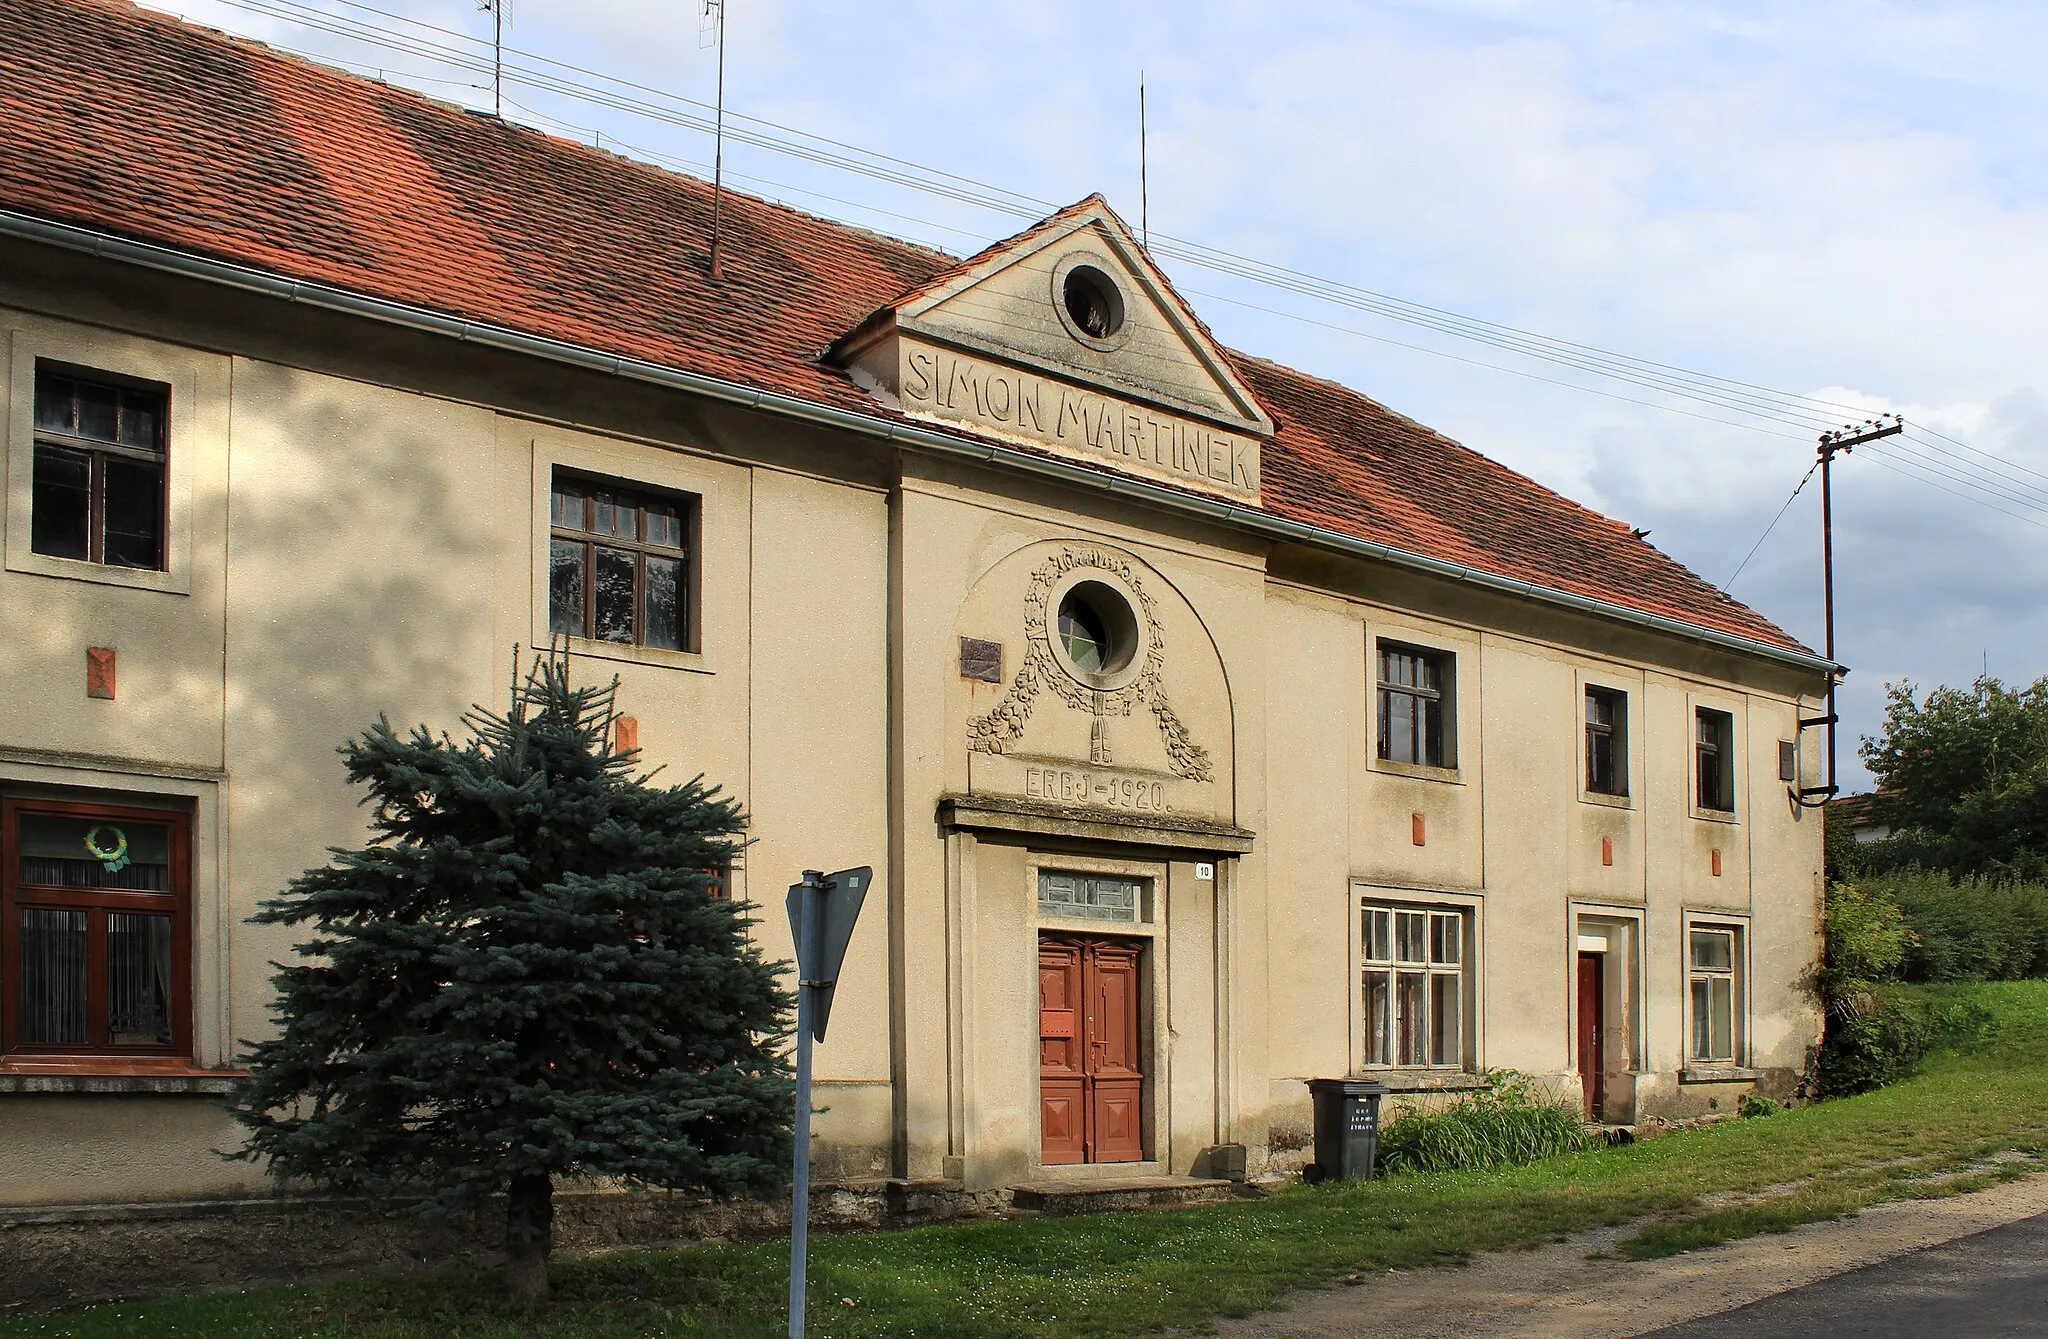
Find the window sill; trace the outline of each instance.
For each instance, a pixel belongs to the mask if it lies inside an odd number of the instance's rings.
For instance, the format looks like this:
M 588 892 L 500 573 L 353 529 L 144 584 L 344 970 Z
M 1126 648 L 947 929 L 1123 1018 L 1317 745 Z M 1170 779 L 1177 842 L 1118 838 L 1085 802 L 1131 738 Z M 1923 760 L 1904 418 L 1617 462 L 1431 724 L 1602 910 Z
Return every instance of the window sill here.
M 676 651 L 576 637 L 567 638 L 568 653 L 572 656 L 654 666 L 706 674 L 714 672 L 701 652 Z
M 1591 791 L 1582 791 L 1579 798 L 1582 803 L 1623 810 L 1631 810 L 1635 808 L 1632 797 Z
M 1483 1076 L 1462 1070 L 1401 1069 L 1366 1067 L 1354 1071 L 1353 1078 L 1377 1082 L 1393 1093 L 1461 1092 L 1477 1090 L 1487 1086 Z
M 0 1062 L 0 1094 L 130 1095 L 137 1094 L 225 1096 L 232 1082 L 247 1072 L 239 1069 L 202 1069 L 180 1059 L 162 1062 L 126 1061 L 116 1057 L 20 1057 Z
M 1371 761 L 1372 770 L 1392 775 L 1458 785 L 1465 784 L 1460 769 L 1454 766 L 1447 767 L 1405 763 L 1374 756 Z
M 1695 805 L 1691 811 L 1691 816 L 1696 820 L 1735 825 L 1739 823 L 1738 812 L 1699 808 Z
M 1680 1069 L 1679 1081 L 1686 1084 L 1707 1083 L 1751 1082 L 1761 1079 L 1761 1070 L 1741 1066 L 1722 1064 L 1693 1064 Z
M 190 578 L 185 572 L 124 567 L 53 556 L 28 551 L 8 554 L 6 564 L 7 570 L 50 577 L 133 589 L 150 590 L 176 595 L 190 595 Z

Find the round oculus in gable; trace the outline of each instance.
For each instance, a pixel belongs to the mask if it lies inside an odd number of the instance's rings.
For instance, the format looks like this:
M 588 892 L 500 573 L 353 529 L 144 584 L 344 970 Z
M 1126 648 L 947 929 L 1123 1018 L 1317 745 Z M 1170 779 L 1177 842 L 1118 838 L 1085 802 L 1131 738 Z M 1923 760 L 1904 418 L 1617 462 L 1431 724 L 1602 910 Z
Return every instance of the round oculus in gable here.
M 1065 668 L 1084 684 L 1103 690 L 1133 664 L 1141 641 L 1137 616 L 1128 599 L 1117 589 L 1101 581 L 1081 580 L 1066 591 L 1058 604 L 1056 642 Z
M 1108 274 L 1093 265 L 1081 264 L 1068 269 L 1061 284 L 1061 298 L 1067 316 L 1074 327 L 1088 339 L 1105 341 L 1114 338 L 1122 329 L 1125 317 L 1124 299 L 1118 287 Z

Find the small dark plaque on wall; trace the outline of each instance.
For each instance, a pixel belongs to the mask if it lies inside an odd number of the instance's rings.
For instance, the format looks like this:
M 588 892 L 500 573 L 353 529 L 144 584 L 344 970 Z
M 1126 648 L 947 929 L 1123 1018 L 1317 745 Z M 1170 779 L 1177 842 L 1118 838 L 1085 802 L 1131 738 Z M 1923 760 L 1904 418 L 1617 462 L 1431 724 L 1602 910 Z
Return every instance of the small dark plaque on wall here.
M 965 678 L 998 684 L 1002 682 L 1002 643 L 963 636 L 960 640 L 960 675 Z

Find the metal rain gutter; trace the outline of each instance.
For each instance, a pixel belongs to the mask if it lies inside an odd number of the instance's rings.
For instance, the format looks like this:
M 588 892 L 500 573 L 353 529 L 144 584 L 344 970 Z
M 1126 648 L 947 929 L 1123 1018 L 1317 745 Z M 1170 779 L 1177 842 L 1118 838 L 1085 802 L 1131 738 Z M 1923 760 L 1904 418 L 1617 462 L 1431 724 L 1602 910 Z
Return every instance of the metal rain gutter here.
M 691 393 L 940 455 L 1024 471 L 1075 486 L 1105 490 L 1172 511 L 1195 515 L 1259 534 L 1371 560 L 1780 663 L 1824 676 L 1844 671 L 1828 659 L 1616 604 L 1433 558 L 1240 506 L 917 426 L 849 412 L 796 397 L 374 297 L 7 210 L 0 210 L 0 235 L 40 243 L 275 298 Z

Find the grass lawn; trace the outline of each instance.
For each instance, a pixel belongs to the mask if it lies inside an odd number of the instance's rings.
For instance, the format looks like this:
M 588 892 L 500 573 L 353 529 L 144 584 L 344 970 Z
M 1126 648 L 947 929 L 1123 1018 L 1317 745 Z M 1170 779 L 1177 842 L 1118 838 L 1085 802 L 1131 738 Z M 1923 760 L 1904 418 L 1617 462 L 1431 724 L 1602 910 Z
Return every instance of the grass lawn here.
M 1964 1053 L 1933 1056 L 1917 1076 L 1878 1093 L 1511 1170 L 1394 1178 L 1365 1185 L 1284 1189 L 1268 1200 L 1165 1212 L 995 1222 L 813 1239 L 810 1334 L 837 1338 L 982 1339 L 987 1336 L 1127 1336 L 1267 1307 L 1287 1291 L 1357 1270 L 1453 1263 L 1475 1252 L 1540 1243 L 1593 1227 L 1646 1219 L 1623 1249 L 1632 1256 L 1659 1255 L 1844 1214 L 1885 1199 L 1953 1193 L 2040 1168 L 2048 1139 L 2048 981 L 1949 988 L 1991 1006 L 2000 1021 L 1995 1036 Z M 102 1307 L 0 1323 L 0 1336 L 130 1337 L 376 1336 L 380 1339 L 676 1336 L 767 1337 L 785 1334 L 786 1244 L 767 1242 L 621 1254 L 556 1264 L 557 1305 L 532 1315 L 502 1301 L 497 1275 L 466 1271 Z M 1955 1175 L 2013 1149 L 2028 1155 L 1986 1172 Z

